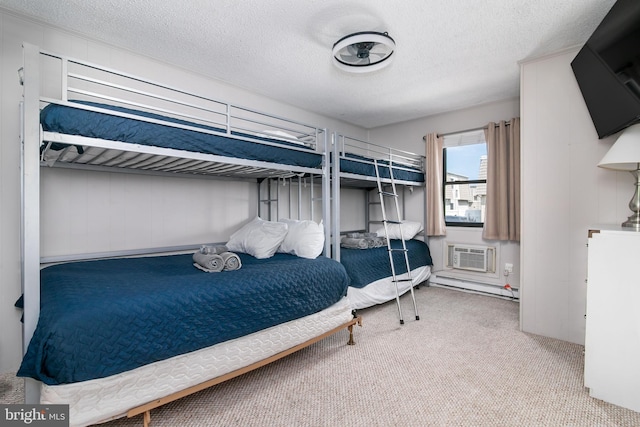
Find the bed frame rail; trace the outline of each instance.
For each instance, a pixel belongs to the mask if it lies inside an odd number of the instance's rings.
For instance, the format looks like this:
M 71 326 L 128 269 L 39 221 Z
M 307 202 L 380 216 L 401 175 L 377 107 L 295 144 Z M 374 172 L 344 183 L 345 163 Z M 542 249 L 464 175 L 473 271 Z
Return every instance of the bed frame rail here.
M 164 405 L 192 394 L 206 389 L 219 384 L 269 364 L 289 355 L 305 348 L 325 338 L 347 328 L 349 332 L 349 339 L 346 345 L 355 345 L 353 334 L 353 326 L 357 325 L 362 326 L 362 316 L 355 316 L 352 320 L 325 333 L 272 356 L 245 367 L 178 392 L 172 394 L 132 409 L 127 412 L 128 418 L 143 414 L 143 423 L 144 427 L 149 427 L 151 420 L 150 411 Z
M 38 66 L 41 70 L 39 104 L 41 108 L 52 103 L 194 131 L 202 133 L 223 136 L 239 140 L 246 140 L 265 145 L 284 146 L 290 150 L 306 152 L 326 152 L 326 130 L 312 125 L 227 102 L 158 82 L 141 78 L 134 75 L 63 55 L 40 50 L 38 57 Z M 241 169 L 246 168 L 251 176 L 274 176 L 267 169 L 292 170 L 299 172 L 312 172 L 303 168 L 270 164 L 264 165 L 260 162 L 217 156 L 204 156 L 179 150 L 174 157 L 169 149 L 166 162 L 162 157 L 166 150 L 153 147 L 142 149 L 140 165 L 124 155 L 129 149 L 126 144 L 119 144 L 103 140 L 45 132 L 42 137 L 44 146 L 41 159 L 45 165 L 56 166 L 62 163 L 101 167 L 154 170 L 205 175 L 241 176 L 248 174 Z M 106 109 L 94 104 L 79 104 L 71 100 L 91 102 L 132 109 L 144 113 L 160 115 L 166 119 Z M 53 142 L 70 144 L 70 149 L 64 154 L 49 149 Z M 78 154 L 76 147 L 95 148 L 84 153 Z M 193 158 L 194 162 L 178 162 L 176 158 Z M 220 168 L 217 163 L 237 166 L 230 169 Z M 116 163 L 124 157 L 124 164 Z M 167 162 L 171 167 L 165 168 Z
M 386 163 L 395 169 L 399 169 L 413 171 L 424 171 L 425 163 L 425 157 L 422 155 L 398 149 L 388 146 L 384 146 L 361 140 L 343 135 L 337 134 L 334 139 L 334 153 L 339 158 L 373 165 L 375 158 L 381 165 Z M 360 158 L 348 157 L 347 154 L 362 156 L 365 158 Z M 373 177 L 374 182 L 377 179 Z

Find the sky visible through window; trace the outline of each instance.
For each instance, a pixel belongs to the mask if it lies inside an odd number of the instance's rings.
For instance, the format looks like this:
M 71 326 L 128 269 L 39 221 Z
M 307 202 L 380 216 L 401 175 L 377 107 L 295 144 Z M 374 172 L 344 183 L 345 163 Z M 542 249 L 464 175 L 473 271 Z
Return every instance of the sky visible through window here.
M 447 172 L 465 176 L 470 180 L 475 180 L 479 178 L 480 157 L 487 154 L 486 151 L 486 144 L 484 143 L 478 144 L 466 145 L 447 148 Z

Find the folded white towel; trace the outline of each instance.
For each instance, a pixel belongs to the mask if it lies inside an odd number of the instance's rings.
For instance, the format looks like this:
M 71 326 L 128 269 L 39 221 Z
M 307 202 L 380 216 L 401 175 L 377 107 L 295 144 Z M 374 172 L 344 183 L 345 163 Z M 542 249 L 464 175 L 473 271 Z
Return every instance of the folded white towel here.
M 219 255 L 222 257 L 224 264 L 224 271 L 231 271 L 240 269 L 242 265 L 240 258 L 238 255 L 232 252 L 224 252 Z
M 200 252 L 195 252 L 192 258 L 194 262 L 194 266 L 204 271 L 211 272 L 221 272 L 224 268 L 224 260 L 220 255 L 216 254 L 204 254 Z
M 369 248 L 369 244 L 367 240 L 363 238 L 359 238 L 343 237 L 341 240 L 341 246 L 346 248 L 361 249 L 367 249 Z

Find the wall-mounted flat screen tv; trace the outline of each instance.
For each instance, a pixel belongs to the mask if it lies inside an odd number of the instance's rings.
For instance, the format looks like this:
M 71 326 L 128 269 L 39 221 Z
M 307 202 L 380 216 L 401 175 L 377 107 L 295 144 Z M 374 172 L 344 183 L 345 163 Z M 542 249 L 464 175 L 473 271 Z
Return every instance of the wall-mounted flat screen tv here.
M 571 65 L 599 138 L 604 138 L 640 121 L 640 0 L 618 0 L 613 6 L 572 62 Z

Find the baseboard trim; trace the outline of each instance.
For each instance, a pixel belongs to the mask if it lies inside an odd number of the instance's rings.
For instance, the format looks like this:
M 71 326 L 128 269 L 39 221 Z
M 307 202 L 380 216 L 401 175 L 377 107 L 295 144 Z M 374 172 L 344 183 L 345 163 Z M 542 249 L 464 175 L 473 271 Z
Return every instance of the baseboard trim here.
M 495 285 L 480 283 L 457 279 L 442 277 L 436 274 L 431 276 L 429 283 L 432 286 L 447 288 L 473 293 L 502 298 L 510 300 L 519 301 L 519 291 L 516 287 L 511 290 Z

